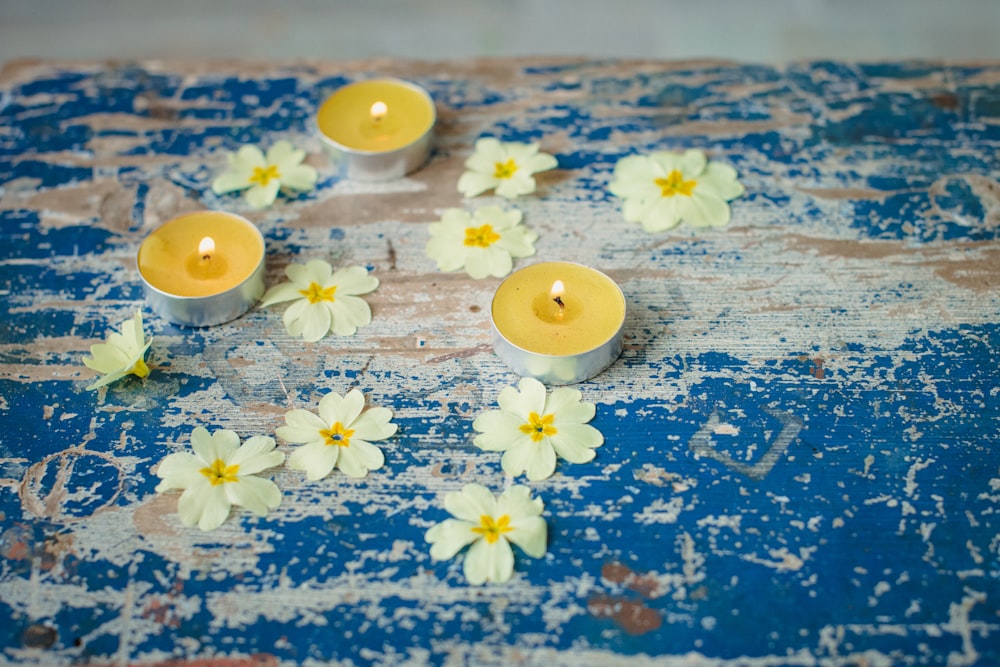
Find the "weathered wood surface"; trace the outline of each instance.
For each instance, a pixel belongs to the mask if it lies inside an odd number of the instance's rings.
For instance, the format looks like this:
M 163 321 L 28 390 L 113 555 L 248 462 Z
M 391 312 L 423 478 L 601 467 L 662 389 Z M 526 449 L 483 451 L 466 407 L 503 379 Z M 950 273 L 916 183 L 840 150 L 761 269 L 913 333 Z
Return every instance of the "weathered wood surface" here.
M 4 660 L 14 664 L 226 664 L 719 664 L 723 665 L 994 664 L 1000 662 L 998 378 L 1000 251 L 1000 64 L 812 64 L 767 67 L 714 62 L 499 61 L 462 63 L 136 64 L 11 64 L 0 76 L 0 513 L 0 634 Z M 561 163 L 519 207 L 540 235 L 536 260 L 565 259 L 599 267 L 621 282 L 629 303 L 626 351 L 610 370 L 580 387 L 608 441 L 590 465 L 561 465 L 552 479 L 530 485 L 545 502 L 551 543 L 544 559 L 518 558 L 513 582 L 470 588 L 457 561 L 431 563 L 422 534 L 445 516 L 442 495 L 474 480 L 498 491 L 507 484 L 497 456 L 471 446 L 471 423 L 515 378 L 489 351 L 487 308 L 497 281 L 439 274 L 424 253 L 428 224 L 446 207 L 492 204 L 490 196 L 463 202 L 454 187 L 476 137 L 537 141 Z M 269 284 L 292 262 L 316 258 L 367 265 L 382 283 L 370 298 L 375 320 L 353 337 L 306 344 L 288 337 L 274 308 L 207 330 L 176 329 L 146 311 L 153 373 L 95 393 L 83 390 L 94 376 L 80 362 L 90 346 L 143 302 L 133 257 L 144 234 L 174 214 L 202 208 L 231 209 L 257 222 L 267 238 Z M 230 428 L 245 436 L 273 433 L 289 406 L 311 407 L 324 392 L 353 387 L 394 411 L 401 431 L 384 446 L 388 464 L 361 482 L 336 475 L 315 484 L 287 468 L 274 473 L 285 502 L 265 520 L 239 511 L 219 530 L 206 535 L 178 524 L 175 497 L 154 494 L 154 465 L 186 445 L 192 427 Z M 428 166 L 403 181 L 376 186 L 338 181 L 311 131 L 311 116 L 323 97 L 344 82 L 375 73 L 408 77 L 431 90 L 440 114 L 435 154 Z M 624 221 L 606 187 L 615 161 L 633 152 L 694 147 L 736 167 L 747 189 L 728 228 L 649 234 Z M 229 149 L 285 138 L 307 148 L 321 175 L 318 190 L 256 213 L 209 188 Z

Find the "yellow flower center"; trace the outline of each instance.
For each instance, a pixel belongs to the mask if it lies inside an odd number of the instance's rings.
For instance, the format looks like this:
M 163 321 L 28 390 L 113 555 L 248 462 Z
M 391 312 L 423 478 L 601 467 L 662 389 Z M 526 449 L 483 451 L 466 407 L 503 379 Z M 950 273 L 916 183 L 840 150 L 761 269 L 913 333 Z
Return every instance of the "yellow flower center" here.
M 150 374 L 150 370 L 148 366 L 141 357 L 139 358 L 128 372 L 140 378 L 145 378 Z
M 353 435 L 355 431 L 352 429 L 346 429 L 341 422 L 336 422 L 329 430 L 320 430 L 320 434 L 325 440 L 325 444 L 331 446 L 350 447 L 350 439 Z
M 487 248 L 501 238 L 494 230 L 490 224 L 485 224 L 478 228 L 472 227 L 466 227 L 464 245 L 483 248 Z
M 506 163 L 496 162 L 495 167 L 494 177 L 500 179 L 508 179 L 512 177 L 519 167 L 511 157 Z
M 255 167 L 253 173 L 249 178 L 250 182 L 263 186 L 267 186 L 272 179 L 279 180 L 281 176 L 276 165 L 269 165 L 265 168 L 259 167 Z
M 519 427 L 520 431 L 531 436 L 532 441 L 537 442 L 541 441 L 546 436 L 555 435 L 558 431 L 552 424 L 555 416 L 551 414 L 541 417 L 535 412 L 531 412 L 527 423 L 523 424 Z
M 480 525 L 471 528 L 472 532 L 482 535 L 486 540 L 488 544 L 492 544 L 496 542 L 503 533 L 509 532 L 514 529 L 510 525 L 510 516 L 505 514 L 495 520 L 492 516 L 486 515 L 482 515 L 480 519 Z
M 323 301 L 335 302 L 334 296 L 337 286 L 335 285 L 325 288 L 321 286 L 316 282 L 312 282 L 308 288 L 304 290 L 299 290 L 299 293 L 306 297 L 312 305 Z
M 698 182 L 694 180 L 685 181 L 681 172 L 675 169 L 670 172 L 666 178 L 659 178 L 655 179 L 654 183 L 661 188 L 661 195 L 664 197 L 670 197 L 679 194 L 687 196 L 691 196 L 693 191 Z
M 237 472 L 239 468 L 238 464 L 227 466 L 225 462 L 221 459 L 216 459 L 209 467 L 205 467 L 200 470 L 201 474 L 205 475 L 213 486 L 217 486 L 229 482 L 238 482 Z

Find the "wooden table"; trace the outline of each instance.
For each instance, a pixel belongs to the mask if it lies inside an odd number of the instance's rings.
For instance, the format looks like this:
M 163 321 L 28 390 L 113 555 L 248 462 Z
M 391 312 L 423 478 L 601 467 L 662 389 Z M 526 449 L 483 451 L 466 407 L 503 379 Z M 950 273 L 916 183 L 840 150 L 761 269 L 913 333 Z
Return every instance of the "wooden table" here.
M 3 661 L 16 665 L 536 664 L 559 665 L 851 665 L 1000 663 L 1000 451 L 998 445 L 1000 270 L 1000 64 L 812 63 L 774 67 L 715 62 L 640 62 L 549 59 L 427 63 L 387 61 L 275 64 L 11 63 L 0 73 L 0 517 L 0 633 Z M 579 386 L 607 440 L 591 464 L 561 464 L 551 479 L 529 485 L 545 501 L 550 543 L 543 559 L 519 556 L 511 583 L 476 587 L 465 583 L 459 560 L 431 562 L 423 533 L 445 517 L 443 495 L 475 481 L 497 492 L 509 484 L 496 455 L 473 447 L 471 422 L 517 379 L 490 351 L 488 308 L 498 280 L 439 273 L 424 252 L 429 226 L 445 209 L 497 203 L 492 196 L 463 201 L 455 185 L 476 138 L 539 142 L 560 161 L 534 194 L 514 202 L 540 236 L 534 261 L 564 259 L 599 267 L 621 283 L 628 303 L 626 350 L 609 371 Z M 201 330 L 174 327 L 145 309 L 153 374 L 90 393 L 84 354 L 144 302 L 133 257 L 146 233 L 176 214 L 205 208 L 226 209 L 252 218 L 267 238 L 267 284 L 278 282 L 287 263 L 317 259 L 368 266 L 382 284 L 370 297 L 374 321 L 351 338 L 305 343 L 286 334 L 277 309 L 256 309 L 233 323 Z M 203 533 L 179 524 L 175 495 L 156 494 L 154 468 L 167 453 L 185 448 L 195 425 L 272 436 L 290 406 L 313 407 L 321 395 L 356 387 L 394 412 L 399 434 L 385 443 L 386 465 L 359 482 L 338 474 L 316 483 L 285 467 L 270 475 L 285 494 L 282 505 L 265 520 L 239 510 L 218 531 Z M 431 163 L 405 180 L 375 185 L 339 180 L 312 130 L 313 115 L 321 99 L 346 82 L 374 74 L 406 77 L 431 91 L 440 115 Z M 737 169 L 748 194 L 733 202 L 730 226 L 649 234 L 624 219 L 607 186 L 615 162 L 625 154 L 696 147 Z M 321 177 L 317 189 L 255 213 L 237 196 L 213 196 L 209 185 L 232 149 L 284 139 L 306 148 Z

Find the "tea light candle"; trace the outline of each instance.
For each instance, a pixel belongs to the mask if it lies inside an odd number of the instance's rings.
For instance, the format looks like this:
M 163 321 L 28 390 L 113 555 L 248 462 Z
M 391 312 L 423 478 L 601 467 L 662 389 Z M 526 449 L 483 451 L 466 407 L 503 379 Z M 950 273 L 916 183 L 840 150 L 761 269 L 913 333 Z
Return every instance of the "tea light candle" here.
M 349 84 L 334 92 L 320 107 L 317 114 L 317 123 L 321 139 L 328 152 L 347 178 L 368 181 L 382 181 L 400 178 L 422 166 L 428 159 L 436 113 L 432 98 L 424 89 L 411 83 L 394 79 L 378 79 Z
M 140 247 L 137 257 L 137 265 L 145 288 L 146 298 L 154 312 L 171 322 L 186 326 L 209 326 L 229 321 L 243 314 L 259 300 L 264 291 L 265 244 L 262 234 L 251 222 L 237 215 L 213 211 L 201 211 L 177 217 L 165 223 L 149 234 Z
M 510 275 L 496 290 L 491 307 L 491 318 L 494 348 L 498 356 L 520 375 L 535 378 L 547 384 L 569 384 L 583 381 L 595 376 L 609 366 L 621 354 L 626 307 L 624 296 L 619 286 L 606 275 L 594 269 L 570 262 L 545 262 L 528 266 Z

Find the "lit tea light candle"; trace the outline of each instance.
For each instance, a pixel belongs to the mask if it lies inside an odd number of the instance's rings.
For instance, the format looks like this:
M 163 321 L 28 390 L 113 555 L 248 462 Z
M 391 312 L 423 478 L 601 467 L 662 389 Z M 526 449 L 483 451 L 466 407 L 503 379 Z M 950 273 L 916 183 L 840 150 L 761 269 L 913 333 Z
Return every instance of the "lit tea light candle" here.
M 626 308 L 624 296 L 619 286 L 602 272 L 578 264 L 565 262 L 548 262 L 530 265 L 510 275 L 495 291 L 491 309 L 494 348 L 498 356 L 520 375 L 535 378 L 547 384 L 569 384 L 583 381 L 595 376 L 609 366 L 621 354 Z
M 350 84 L 339 89 L 324 101 L 317 112 L 317 123 L 323 145 L 348 179 L 380 181 L 400 178 L 422 166 L 429 156 L 436 113 L 433 101 L 427 91 L 411 83 L 394 79 L 378 79 Z
M 171 322 L 186 326 L 209 326 L 229 321 L 243 314 L 259 300 L 264 291 L 265 244 L 262 234 L 252 223 L 242 217 L 222 212 L 203 211 L 177 217 L 165 223 L 149 234 L 140 247 L 137 257 L 137 265 L 145 288 L 146 298 L 154 312 Z

